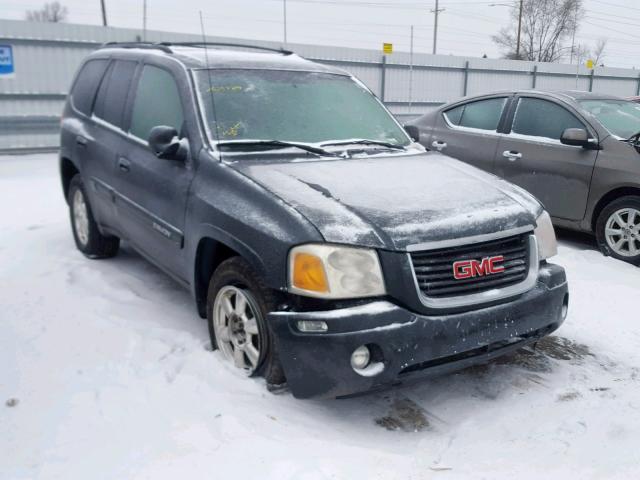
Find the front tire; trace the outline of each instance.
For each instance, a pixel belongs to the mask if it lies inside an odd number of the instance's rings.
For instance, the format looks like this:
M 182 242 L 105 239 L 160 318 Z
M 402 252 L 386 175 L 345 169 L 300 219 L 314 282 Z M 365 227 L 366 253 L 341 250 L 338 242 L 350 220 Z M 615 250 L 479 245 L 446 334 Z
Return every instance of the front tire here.
M 250 376 L 264 376 L 269 387 L 279 386 L 286 382 L 279 360 L 277 348 L 273 335 L 266 321 L 267 313 L 276 310 L 277 300 L 275 292 L 267 287 L 262 279 L 242 257 L 233 257 L 220 264 L 211 278 L 207 296 L 207 317 L 212 348 L 219 349 L 226 360 Z
M 70 211 L 71 226 L 75 242 L 78 249 L 86 256 L 93 259 L 102 258 L 109 258 L 115 256 L 118 252 L 120 240 L 116 237 L 110 237 L 102 235 L 94 219 L 93 214 L 87 199 L 83 182 L 79 174 L 73 177 L 70 183 L 68 194 L 68 203 Z
M 604 254 L 635 265 L 640 265 L 640 196 L 626 196 L 613 201 L 603 209 L 598 218 L 596 226 L 596 233 L 599 247 Z

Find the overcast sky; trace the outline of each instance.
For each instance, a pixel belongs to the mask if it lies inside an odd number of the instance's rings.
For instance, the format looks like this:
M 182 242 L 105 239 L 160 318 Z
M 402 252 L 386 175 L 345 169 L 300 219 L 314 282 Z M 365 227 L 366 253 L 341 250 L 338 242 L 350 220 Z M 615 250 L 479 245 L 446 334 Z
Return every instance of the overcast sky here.
M 287 0 L 288 40 L 293 43 L 309 43 L 379 49 L 383 42 L 391 42 L 397 50 L 409 50 L 411 24 L 415 26 L 414 51 L 430 52 L 433 44 L 434 0 Z M 200 32 L 198 11 L 204 12 L 207 34 L 279 41 L 283 40 L 283 0 L 147 0 L 148 29 L 185 32 Z M 491 40 L 491 35 L 510 22 L 508 0 L 440 0 L 440 7 L 445 9 L 440 15 L 437 53 L 458 55 L 500 57 L 500 51 Z M 640 68 L 640 0 L 585 0 L 586 13 L 577 36 L 577 42 L 593 46 L 599 38 L 609 39 L 604 62 L 609 67 Z M 141 29 L 143 0 L 106 0 L 109 25 Z M 100 0 L 60 0 L 69 10 L 69 22 L 96 24 L 101 23 Z M 0 0 L 0 18 L 23 19 L 25 10 L 38 8 L 45 2 L 36 0 Z

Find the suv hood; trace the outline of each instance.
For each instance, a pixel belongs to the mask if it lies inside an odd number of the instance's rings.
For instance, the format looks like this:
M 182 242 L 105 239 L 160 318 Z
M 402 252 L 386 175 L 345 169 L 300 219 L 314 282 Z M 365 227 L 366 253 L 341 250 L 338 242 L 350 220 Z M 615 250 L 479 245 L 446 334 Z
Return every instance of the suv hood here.
M 229 165 L 254 180 L 292 206 L 314 224 L 327 242 L 350 244 L 393 250 L 405 250 L 409 245 L 492 233 L 535 224 L 535 220 L 541 209 L 540 203 L 523 190 L 503 180 L 439 153 L 429 152 L 416 155 L 394 155 L 360 158 L 275 162 L 238 161 Z

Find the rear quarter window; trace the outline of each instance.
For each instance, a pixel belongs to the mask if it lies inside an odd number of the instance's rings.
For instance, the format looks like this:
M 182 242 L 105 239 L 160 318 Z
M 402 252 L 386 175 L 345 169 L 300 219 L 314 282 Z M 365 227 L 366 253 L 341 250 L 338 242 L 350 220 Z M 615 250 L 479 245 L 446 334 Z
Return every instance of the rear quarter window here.
M 494 98 L 470 102 L 453 108 L 444 112 L 444 114 L 451 124 L 455 126 L 491 131 L 496 131 L 502 115 L 506 102 L 507 98 Z
M 137 63 L 133 61 L 116 60 L 111 66 L 100 86 L 97 95 L 94 108 L 94 115 L 119 128 L 123 129 L 124 111 L 127 97 L 130 90 Z
M 457 107 L 450 109 L 444 112 L 445 117 L 447 118 L 450 123 L 454 125 L 459 126 L 463 111 L 464 111 L 465 105 L 462 105 Z
M 109 60 L 105 59 L 99 59 L 95 60 L 91 60 L 85 63 L 79 73 L 72 89 L 71 95 L 71 99 L 73 107 L 80 112 L 86 115 L 90 115 L 97 88 L 101 81 L 107 68 Z

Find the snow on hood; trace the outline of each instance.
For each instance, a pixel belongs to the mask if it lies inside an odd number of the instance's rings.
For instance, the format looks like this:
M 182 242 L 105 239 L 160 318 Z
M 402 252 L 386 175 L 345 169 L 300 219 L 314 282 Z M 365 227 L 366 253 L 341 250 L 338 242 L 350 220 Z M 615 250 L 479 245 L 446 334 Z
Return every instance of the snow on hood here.
M 247 175 L 290 204 L 314 224 L 328 242 L 352 244 L 403 251 L 408 245 L 490 233 L 535 224 L 535 218 L 541 210 L 540 204 L 529 194 L 509 183 L 461 162 L 437 153 L 429 152 L 419 155 L 386 157 L 274 162 L 244 161 L 234 162 L 232 167 Z

